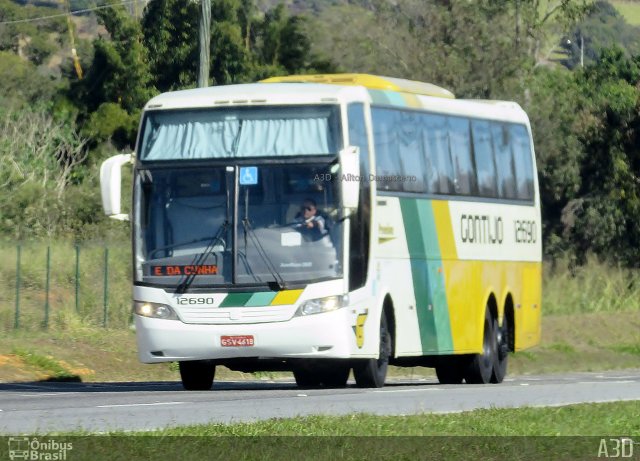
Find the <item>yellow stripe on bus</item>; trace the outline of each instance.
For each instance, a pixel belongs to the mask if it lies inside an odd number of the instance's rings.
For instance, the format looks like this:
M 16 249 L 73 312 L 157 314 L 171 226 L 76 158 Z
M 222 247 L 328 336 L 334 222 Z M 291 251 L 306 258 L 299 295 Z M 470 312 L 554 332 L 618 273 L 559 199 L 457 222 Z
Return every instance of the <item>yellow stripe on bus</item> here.
M 436 224 L 437 234 L 440 250 L 440 256 L 442 260 L 453 260 L 457 259 L 457 253 L 453 229 L 451 221 L 451 216 L 449 210 L 449 203 L 446 201 L 432 200 L 432 206 L 434 218 Z
M 272 301 L 270 305 L 287 305 L 294 304 L 303 292 L 302 288 L 298 290 L 287 290 L 279 292 Z

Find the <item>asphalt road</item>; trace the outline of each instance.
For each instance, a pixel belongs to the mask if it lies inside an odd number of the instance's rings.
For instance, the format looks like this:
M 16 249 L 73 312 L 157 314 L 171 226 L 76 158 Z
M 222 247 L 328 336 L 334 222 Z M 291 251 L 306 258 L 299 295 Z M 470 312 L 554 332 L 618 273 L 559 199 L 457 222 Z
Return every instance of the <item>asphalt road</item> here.
M 519 377 L 508 379 L 500 385 L 440 385 L 434 380 L 395 380 L 380 389 L 360 389 L 356 388 L 305 390 L 298 389 L 293 382 L 244 381 L 240 382 L 221 381 L 214 384 L 213 391 L 184 392 L 179 382 L 111 383 L 0 383 L 0 434 L 29 434 L 55 431 L 82 430 L 94 432 L 117 430 L 145 430 L 174 426 L 214 422 L 227 423 L 251 421 L 271 418 L 318 414 L 340 415 L 361 412 L 383 415 L 405 415 L 426 412 L 446 413 L 493 407 L 556 406 L 587 402 L 603 402 L 623 400 L 640 400 L 640 370 Z

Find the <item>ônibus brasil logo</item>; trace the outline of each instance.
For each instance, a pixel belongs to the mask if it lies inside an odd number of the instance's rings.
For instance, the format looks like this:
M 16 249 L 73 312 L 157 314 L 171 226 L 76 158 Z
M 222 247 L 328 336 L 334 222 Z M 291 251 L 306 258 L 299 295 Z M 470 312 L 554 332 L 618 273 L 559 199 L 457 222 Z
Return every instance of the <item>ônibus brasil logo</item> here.
M 62 442 L 52 439 L 41 440 L 37 438 L 23 437 L 9 437 L 8 444 L 10 461 L 18 460 L 41 461 L 62 461 L 67 460 L 67 452 L 73 449 L 72 442 Z

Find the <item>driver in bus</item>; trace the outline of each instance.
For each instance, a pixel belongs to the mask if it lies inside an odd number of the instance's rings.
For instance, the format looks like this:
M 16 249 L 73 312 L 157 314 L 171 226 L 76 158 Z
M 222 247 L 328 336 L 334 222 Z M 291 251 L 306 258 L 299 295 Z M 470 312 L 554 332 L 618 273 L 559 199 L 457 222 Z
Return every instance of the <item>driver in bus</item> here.
M 301 206 L 300 211 L 295 218 L 295 228 L 296 228 L 303 232 L 308 232 L 319 238 L 327 234 L 326 220 L 318 211 L 316 202 L 310 198 L 306 198 Z

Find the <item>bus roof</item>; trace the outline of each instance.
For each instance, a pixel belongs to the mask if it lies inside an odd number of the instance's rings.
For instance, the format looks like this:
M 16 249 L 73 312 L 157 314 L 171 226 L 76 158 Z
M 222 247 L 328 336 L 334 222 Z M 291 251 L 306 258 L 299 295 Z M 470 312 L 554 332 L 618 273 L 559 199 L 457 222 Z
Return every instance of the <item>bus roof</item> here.
M 393 91 L 426 96 L 439 97 L 447 98 L 451 99 L 455 98 L 454 94 L 448 90 L 429 83 L 397 78 L 366 74 L 350 73 L 344 73 L 342 74 L 295 75 L 278 77 L 273 77 L 266 79 L 260 81 L 264 83 L 320 83 L 350 86 L 362 86 L 369 89 Z
M 319 76 L 302 76 L 274 77 L 265 82 L 245 84 L 224 85 L 175 91 L 161 94 L 151 99 L 145 106 L 145 110 L 198 109 L 235 106 L 248 106 L 312 104 L 337 104 L 355 102 L 368 102 L 375 106 L 382 106 L 414 109 L 439 113 L 525 123 L 529 122 L 525 113 L 517 103 L 505 101 L 454 99 L 452 94 L 437 96 L 405 91 L 414 84 L 414 89 L 423 88 L 439 88 L 433 85 L 406 80 L 362 74 L 341 74 Z
M 272 104 L 301 104 L 340 103 L 345 97 L 356 100 L 366 98 L 366 90 L 363 88 L 338 86 L 334 85 L 302 83 L 298 84 L 283 83 L 276 84 L 250 83 L 242 84 L 224 85 L 175 91 L 161 94 L 151 99 L 145 106 L 145 110 L 160 109 L 180 109 L 247 105 L 245 106 Z

